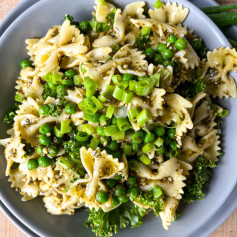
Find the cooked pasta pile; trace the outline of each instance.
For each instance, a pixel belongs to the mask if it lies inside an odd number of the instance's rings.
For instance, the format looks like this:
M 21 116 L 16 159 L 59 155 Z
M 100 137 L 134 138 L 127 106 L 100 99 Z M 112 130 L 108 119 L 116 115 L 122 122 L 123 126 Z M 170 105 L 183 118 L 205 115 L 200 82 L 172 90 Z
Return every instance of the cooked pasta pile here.
M 141 224 L 145 215 L 151 210 L 160 217 L 165 230 L 176 217 L 176 211 L 180 201 L 191 202 L 203 198 L 202 187 L 211 175 L 211 168 L 215 167 L 218 159 L 222 154 L 220 146 L 220 129 L 221 119 L 229 113 L 215 103 L 215 98 L 223 98 L 236 97 L 236 87 L 234 79 L 229 75 L 229 71 L 237 71 L 237 54 L 235 49 L 223 48 L 208 51 L 201 39 L 186 27 L 181 25 L 189 13 L 189 8 L 175 4 L 155 2 L 155 8 L 144 13 L 145 2 L 135 2 L 128 5 L 123 10 L 103 1 L 97 1 L 92 21 L 75 22 L 71 16 L 66 15 L 61 25 L 51 27 L 44 37 L 25 40 L 30 58 L 21 62 L 22 69 L 17 82 L 16 104 L 5 117 L 4 121 L 13 125 L 9 132 L 10 138 L 0 140 L 0 144 L 5 146 L 5 155 L 7 163 L 6 173 L 12 186 L 23 195 L 22 201 L 27 201 L 42 195 L 47 211 L 55 215 L 73 214 L 78 207 L 86 206 L 91 212 L 86 223 L 99 236 L 110 236 L 119 227 L 123 228 L 127 226 L 136 227 Z

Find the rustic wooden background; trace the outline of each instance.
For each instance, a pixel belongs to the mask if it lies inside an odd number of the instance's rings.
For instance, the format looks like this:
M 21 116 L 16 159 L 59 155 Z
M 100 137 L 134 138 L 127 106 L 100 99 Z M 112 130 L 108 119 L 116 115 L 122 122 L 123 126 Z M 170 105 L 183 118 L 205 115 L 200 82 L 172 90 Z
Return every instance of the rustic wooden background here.
M 222 226 L 219 227 L 215 232 L 210 235 L 210 237 L 237 237 L 237 209 Z M 0 237 L 25 237 L 26 235 L 24 234 L 19 230 L 5 217 L 3 213 L 0 212 Z M 21 1 L 22 0 L 0 0 L 0 22 L 6 15 L 15 5 Z M 233 3 L 237 3 L 237 0 L 215 0 L 219 3 L 222 4 Z

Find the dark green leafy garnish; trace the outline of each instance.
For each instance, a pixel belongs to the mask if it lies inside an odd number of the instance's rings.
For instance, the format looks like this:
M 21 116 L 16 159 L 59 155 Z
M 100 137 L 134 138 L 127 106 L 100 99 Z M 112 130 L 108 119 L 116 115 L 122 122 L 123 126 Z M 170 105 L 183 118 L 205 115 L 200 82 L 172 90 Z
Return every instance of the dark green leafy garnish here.
M 15 103 L 6 114 L 4 118 L 3 122 L 11 125 L 14 123 L 14 118 L 17 114 L 16 115 L 16 110 L 20 109 L 19 108 L 19 104 L 17 103 Z

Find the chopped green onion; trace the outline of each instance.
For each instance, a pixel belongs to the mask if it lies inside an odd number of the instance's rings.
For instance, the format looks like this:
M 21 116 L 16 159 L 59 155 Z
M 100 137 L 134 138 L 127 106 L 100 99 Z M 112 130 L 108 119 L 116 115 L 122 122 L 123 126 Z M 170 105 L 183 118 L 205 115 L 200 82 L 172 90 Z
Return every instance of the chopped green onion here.
M 116 126 L 118 125 L 112 125 L 108 126 L 104 128 L 104 132 L 105 136 L 112 136 L 120 131 L 118 127 Z
M 76 140 L 80 142 L 84 142 L 88 140 L 89 136 L 89 134 L 85 132 L 79 131 L 76 136 Z
M 134 79 L 134 76 L 132 74 L 126 73 L 123 75 L 123 81 L 125 81 L 129 82 L 129 81 Z M 124 89 L 125 89 L 125 88 L 124 87 Z
M 143 110 L 141 110 L 143 111 L 139 113 L 136 118 L 139 126 L 141 127 L 149 120 L 150 116 L 149 112 L 145 109 Z
M 132 146 L 130 145 L 125 144 L 123 149 L 123 153 L 126 155 L 130 155 L 128 156 L 132 155 Z
M 99 110 L 103 108 L 103 106 L 98 99 L 94 96 L 92 96 L 91 99 L 97 108 L 98 110 L 99 108 Z
M 115 89 L 115 86 L 109 85 L 106 86 L 105 95 L 108 96 L 112 96 Z
M 223 110 L 217 114 L 217 116 L 222 117 L 226 117 L 228 115 L 229 111 L 227 110 Z
M 142 149 L 143 153 L 146 153 L 150 151 L 154 148 L 154 144 L 150 143 L 146 144 L 145 147 L 144 145 Z
M 124 90 L 123 94 L 122 101 L 126 104 L 130 103 L 134 94 L 132 93 L 134 92 L 125 92 Z
M 131 108 L 133 109 L 128 110 L 128 116 L 130 121 L 135 121 L 135 119 L 138 114 L 138 112 L 136 108 Z
M 55 84 L 61 84 L 62 82 L 62 76 L 61 75 L 57 73 L 53 73 L 52 76 L 52 82 Z
M 122 89 L 118 86 L 120 85 L 117 85 L 114 90 L 113 95 L 113 97 L 120 101 L 122 101 L 124 89 Z
M 120 131 L 125 131 L 131 128 L 131 126 L 129 122 L 126 118 L 120 117 L 122 118 L 117 118 L 117 125 Z
M 112 80 L 115 85 L 119 84 L 122 80 L 122 77 L 121 76 L 117 74 L 118 75 L 113 75 L 112 78 Z
M 61 121 L 61 125 L 60 132 L 63 134 L 65 134 L 71 131 L 72 129 L 71 125 L 70 127 L 71 120 L 69 119 Z
M 163 145 L 164 141 L 161 137 L 158 137 L 154 144 L 159 147 L 161 147 Z
M 86 89 L 86 97 L 88 97 L 88 98 L 94 95 L 98 86 L 97 85 L 94 81 L 93 79 L 89 78 L 84 78 L 84 86 Z
M 147 155 L 143 154 L 139 157 L 139 159 L 143 164 L 148 165 L 149 165 L 151 161 Z
M 154 84 L 152 84 L 156 87 L 159 87 L 160 83 L 160 76 L 162 76 L 158 73 L 157 73 L 155 74 L 154 74 L 150 77 Z
M 163 192 L 162 189 L 158 186 L 156 186 L 158 185 L 154 186 L 152 190 L 154 198 L 159 198 L 162 194 L 163 196 Z
M 160 1 L 162 0 L 156 0 L 153 5 L 156 9 L 161 8 L 163 5 L 164 4 Z
M 17 93 L 14 98 L 15 100 L 16 101 L 22 103 L 23 102 L 23 98 L 22 98 L 21 94 Z
M 100 114 L 98 113 L 96 113 L 93 115 L 88 114 L 84 112 L 83 115 L 83 117 L 84 119 L 93 123 L 98 123 L 99 121 Z
M 48 82 L 53 79 L 52 78 L 53 73 L 51 72 L 43 76 L 43 79 Z
M 109 105 L 107 109 L 106 116 L 108 118 L 112 118 L 112 116 L 114 112 L 115 107 L 113 105 Z
M 82 128 L 82 131 L 88 133 L 90 135 L 95 131 L 93 127 L 88 124 L 83 124 L 81 128 Z
M 152 92 L 151 82 L 147 79 L 143 79 L 141 80 L 136 83 L 135 92 L 138 96 L 146 96 Z
M 89 145 L 92 149 L 96 149 L 98 147 L 100 139 L 97 137 L 93 137 L 91 140 Z
M 107 101 L 107 98 L 105 97 L 105 93 L 102 93 L 102 94 L 98 96 L 98 99 L 103 103 Z
M 112 140 L 120 140 L 124 139 L 125 135 L 126 134 L 122 131 L 120 131 L 112 135 Z
M 129 83 L 129 90 L 131 91 L 135 91 L 137 81 L 133 80 L 130 80 Z
M 84 67 L 84 63 L 82 63 L 80 69 L 81 67 L 81 71 L 84 73 L 88 72 L 87 71 Z
M 88 114 L 92 115 L 95 114 L 98 109 L 92 100 L 92 98 L 89 99 L 87 98 L 83 99 L 78 105 L 78 106 L 80 109 Z

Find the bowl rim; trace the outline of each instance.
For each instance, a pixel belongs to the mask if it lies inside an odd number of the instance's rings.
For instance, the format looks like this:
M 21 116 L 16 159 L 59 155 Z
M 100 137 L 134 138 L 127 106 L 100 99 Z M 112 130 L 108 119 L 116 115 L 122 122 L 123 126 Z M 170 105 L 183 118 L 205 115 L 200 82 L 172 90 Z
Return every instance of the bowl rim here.
M 210 27 L 214 29 L 217 37 L 218 37 L 219 42 L 223 42 L 221 43 L 226 46 L 223 47 L 231 47 L 231 46 L 229 42 L 219 28 L 211 21 L 209 17 L 208 17 L 197 7 L 191 2 L 187 0 L 169 0 L 169 1 L 173 2 L 177 2 L 189 8 L 192 7 L 196 8 L 196 11 L 207 21 L 210 26 Z M 7 32 L 13 28 L 15 24 L 19 21 L 24 17 L 24 15 L 30 14 L 31 10 L 36 8 L 41 5 L 45 4 L 47 2 L 54 1 L 56 0 L 46 0 L 42 1 L 38 0 L 33 0 L 32 3 L 33 5 L 29 6 L 27 9 L 23 10 L 22 14 L 18 15 L 16 19 L 12 21 L 0 37 L 0 44 L 7 36 Z M 21 215 L 11 207 L 11 203 L 5 198 L 2 195 L 2 191 L 0 186 L 0 200 L 3 204 L 15 218 L 21 222 L 21 223 L 27 227 L 29 225 L 31 229 L 32 225 L 28 223 L 28 225 L 27 224 L 28 221 L 23 218 L 20 217 Z M 212 218 L 215 214 L 217 211 L 219 207 L 222 207 L 228 198 L 231 194 L 231 193 L 235 191 L 234 189 L 236 185 L 236 181 L 229 189 L 229 191 L 225 199 L 224 197 L 221 203 L 220 201 L 218 208 L 215 209 L 216 211 L 213 211 L 213 213 L 209 213 L 206 218 L 206 220 L 208 220 Z M 7 20 L 11 20 L 11 17 L 18 13 L 18 9 L 28 2 L 27 0 L 23 0 L 22 2 L 18 4 L 0 24 L 0 26 L 6 24 Z M 204 221 L 194 229 L 192 230 L 194 234 L 195 233 L 204 225 Z M 34 4 L 33 1 L 37 1 Z M 163 0 L 167 2 L 168 0 Z M 214 227 L 217 228 L 218 226 Z M 209 0 L 212 1 L 214 0 Z M 23 219 L 24 221 L 21 220 Z

